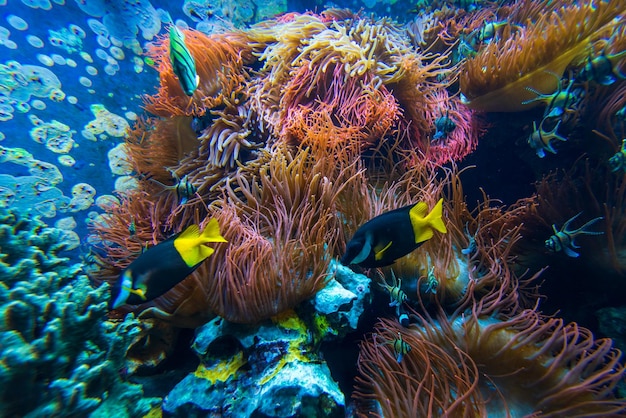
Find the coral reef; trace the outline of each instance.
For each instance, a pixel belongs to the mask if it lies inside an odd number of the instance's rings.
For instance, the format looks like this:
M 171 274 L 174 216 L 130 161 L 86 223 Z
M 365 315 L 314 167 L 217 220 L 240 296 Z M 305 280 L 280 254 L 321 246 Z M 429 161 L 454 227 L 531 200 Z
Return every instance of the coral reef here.
M 254 322 L 277 314 L 312 296 L 326 284 L 330 259 L 328 253 L 335 253 L 342 229 L 334 215 L 339 209 L 337 203 L 344 188 L 350 188 L 361 178 L 353 165 L 346 167 L 328 158 L 322 158 L 303 150 L 294 155 L 276 148 L 268 165 L 261 170 L 259 180 L 248 184 L 243 178 L 235 177 L 230 193 L 229 206 L 222 207 L 216 216 L 226 228 L 224 234 L 231 244 L 225 250 L 225 254 L 215 254 L 221 261 L 209 263 L 209 303 L 215 312 L 227 319 L 236 322 Z M 235 207 L 237 212 L 229 214 Z
M 2 252 L 0 256 L 0 302 L 2 321 L 0 328 L 0 344 L 2 348 L 0 374 L 0 411 L 8 416 L 63 416 L 78 415 L 107 416 L 114 411 L 116 416 L 136 416 L 147 412 L 159 399 L 143 398 L 141 387 L 122 381 L 118 371 L 125 365 L 124 353 L 139 327 L 131 316 L 119 324 L 105 323 L 107 287 L 92 288 L 79 264 L 69 265 L 68 260 L 58 254 L 66 248 L 61 230 L 47 227 L 36 218 L 21 217 L 17 212 L 3 210 L 0 214 L 0 237 Z
M 557 215 L 565 220 L 575 214 L 549 207 L 560 199 L 557 190 L 547 186 L 511 205 L 503 205 L 484 194 L 473 210 L 468 207 L 456 163 L 475 150 L 486 125 L 477 118 L 473 109 L 503 111 L 545 105 L 544 116 L 530 135 L 539 152 L 543 133 L 573 130 L 603 93 L 582 81 L 588 51 L 606 50 L 616 62 L 620 52 L 602 40 L 621 15 L 606 0 L 582 5 L 539 0 L 531 2 L 458 14 L 443 6 L 406 29 L 392 20 L 332 9 L 319 13 L 288 13 L 249 28 L 210 34 L 181 28 L 197 66 L 199 85 L 191 97 L 184 94 L 168 60 L 169 39 L 158 38 L 149 51 L 159 75 L 158 93 L 143 98 L 151 116 L 136 120 L 123 146 L 112 151 L 112 165 L 136 185 L 108 202 L 106 213 L 92 222 L 92 240 L 100 268 L 95 281 L 111 283 L 148 246 L 157 245 L 188 226 L 216 218 L 227 241 L 193 273 L 155 301 L 113 310 L 111 318 L 131 312 L 155 325 L 143 333 L 136 344 L 150 346 L 152 332 L 168 335 L 169 326 L 198 328 L 193 348 L 201 362 L 164 400 L 164 411 L 171 414 L 242 416 L 342 415 L 346 402 L 319 351 L 323 343 L 339 340 L 358 328 L 363 316 L 395 315 L 395 319 L 382 319 L 362 342 L 354 400 L 359 414 L 389 416 L 486 416 L 500 410 L 515 416 L 541 413 L 547 416 L 624 413 L 626 406 L 614 391 L 625 370 L 610 340 L 596 339 L 586 327 L 541 314 L 538 280 L 546 262 L 543 246 Z M 436 234 L 416 251 L 377 271 L 336 265 L 351 236 L 370 218 L 421 201 L 429 208 L 442 199 L 446 234 Z M 606 183 L 617 188 L 584 203 L 611 225 L 606 255 L 619 267 L 623 230 L 621 223 L 623 180 Z M 624 101 L 614 97 L 608 103 L 605 119 L 613 128 Z M 150 350 L 149 364 L 157 364 L 168 351 L 162 344 Z M 189 14 L 203 10 L 187 2 Z M 509 13 L 509 24 L 497 19 Z M 561 80 L 568 66 L 573 73 Z M 374 289 L 373 309 L 367 310 Z M 540 148 L 553 151 L 549 141 Z
M 366 308 L 370 307 L 371 299 L 370 280 L 367 276 L 355 273 L 335 260 L 332 260 L 329 268 L 333 273 L 333 277 L 324 288 L 317 292 L 312 301 L 312 313 L 307 313 L 306 316 L 313 316 L 316 325 L 314 329 L 319 338 L 329 340 L 342 338 L 358 329 L 359 321 Z
M 223 0 L 217 1 L 195 0 L 185 0 L 182 8 L 185 14 L 196 23 L 196 29 L 206 33 L 218 32 L 224 21 L 228 21 L 229 25 L 240 28 L 252 23 L 264 20 L 285 12 L 287 9 L 287 0 L 282 0 L 269 3 L 257 0 L 251 1 L 241 1 Z
M 9 207 L 26 211 L 33 210 L 39 215 L 49 218 L 55 217 L 58 211 L 68 211 L 71 199 L 63 194 L 61 190 L 56 187 L 63 180 L 63 176 L 58 168 L 53 164 L 37 159 L 29 152 L 22 148 L 8 148 L 0 146 L 0 163 L 9 163 L 26 167 L 29 175 L 16 175 L 2 174 L 0 178 L 0 184 L 2 196 L 2 208 Z

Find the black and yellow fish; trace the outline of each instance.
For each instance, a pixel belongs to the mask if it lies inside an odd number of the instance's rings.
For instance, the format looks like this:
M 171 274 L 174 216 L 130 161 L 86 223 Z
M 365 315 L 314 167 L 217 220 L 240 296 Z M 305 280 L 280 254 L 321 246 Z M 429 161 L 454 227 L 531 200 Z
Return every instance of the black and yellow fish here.
M 433 229 L 443 233 L 447 231 L 442 219 L 442 205 L 443 199 L 440 199 L 429 214 L 426 202 L 421 202 L 384 213 L 370 220 L 359 228 L 347 245 L 346 251 L 340 262 L 345 265 L 355 264 L 367 268 L 387 266 L 392 264 L 399 258 L 408 254 L 417 248 L 434 235 Z
M 140 304 L 155 299 L 165 293 L 188 276 L 199 267 L 206 258 L 213 254 L 214 249 L 206 246 L 207 243 L 227 241 L 221 236 L 217 219 L 211 219 L 202 232 L 198 225 L 191 225 L 180 233 L 146 250 L 123 271 L 112 289 L 110 308 L 115 309 L 125 304 Z
M 172 23 L 169 30 L 170 46 L 170 59 L 174 73 L 177 77 L 182 88 L 185 94 L 189 96 L 193 95 L 199 84 L 199 77 L 196 71 L 196 66 L 195 61 L 185 43 L 185 37 L 175 24 Z

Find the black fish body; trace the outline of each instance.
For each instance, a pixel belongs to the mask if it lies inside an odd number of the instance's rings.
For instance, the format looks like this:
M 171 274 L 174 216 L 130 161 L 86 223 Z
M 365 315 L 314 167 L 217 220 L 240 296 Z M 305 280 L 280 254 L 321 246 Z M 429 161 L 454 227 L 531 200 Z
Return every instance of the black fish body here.
M 205 245 L 212 242 L 227 242 L 220 234 L 218 222 L 213 217 L 202 232 L 196 224 L 190 226 L 180 233 L 150 248 L 137 257 L 122 273 L 112 289 L 111 294 L 110 308 L 115 309 L 125 304 L 135 305 L 147 302 L 161 296 L 183 280 L 197 269 L 207 257 L 213 253 L 214 249 Z
M 359 228 L 347 245 L 346 252 L 341 260 L 342 264 L 350 264 L 350 262 L 361 250 L 365 244 L 370 234 L 371 238 L 371 245 L 373 250 L 369 254 L 363 261 L 357 264 L 363 267 L 368 268 L 381 267 L 393 264 L 396 260 L 418 248 L 422 243 L 415 243 L 415 237 L 410 223 L 409 214 L 412 205 L 384 213 L 370 220 Z M 388 246 L 382 259 L 376 261 L 376 253 Z
M 134 293 L 130 293 L 125 303 L 133 305 L 140 304 L 158 297 L 162 295 L 179 283 L 196 270 L 201 263 L 191 267 L 187 266 L 183 259 L 176 250 L 174 246 L 174 240 L 176 236 L 150 248 L 143 253 L 126 269 L 122 272 L 120 280 L 117 281 L 114 287 L 113 294 L 119 294 L 123 281 L 124 274 L 129 274 L 136 286 L 146 285 L 145 299 Z
M 355 264 L 366 268 L 381 267 L 391 265 L 398 259 L 412 252 L 433 236 L 433 230 L 445 233 L 446 229 L 442 219 L 442 199 L 440 199 L 429 214 L 426 203 L 422 202 L 416 204 L 403 207 L 384 213 L 371 219 L 359 228 L 347 245 L 345 254 L 340 261 L 345 265 Z

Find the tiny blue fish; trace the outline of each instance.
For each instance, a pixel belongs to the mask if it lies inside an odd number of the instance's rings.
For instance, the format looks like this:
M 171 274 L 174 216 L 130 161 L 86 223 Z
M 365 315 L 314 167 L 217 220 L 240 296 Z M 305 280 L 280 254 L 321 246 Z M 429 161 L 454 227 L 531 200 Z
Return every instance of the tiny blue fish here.
M 622 139 L 622 144 L 620 150 L 611 157 L 608 161 L 609 166 L 612 172 L 625 171 L 626 173 L 626 139 Z
M 604 50 L 596 57 L 589 56 L 586 64 L 581 72 L 581 76 L 588 81 L 594 81 L 605 86 L 610 85 L 619 80 L 624 80 L 626 76 L 620 72 L 620 67 L 619 63 L 626 57 L 626 50 L 625 50 L 615 54 L 607 54 Z
M 436 133 L 433 136 L 432 141 L 436 141 L 442 139 L 446 139 L 451 132 L 456 128 L 456 123 L 448 116 L 448 112 L 446 112 L 446 115 L 439 117 L 435 122 Z

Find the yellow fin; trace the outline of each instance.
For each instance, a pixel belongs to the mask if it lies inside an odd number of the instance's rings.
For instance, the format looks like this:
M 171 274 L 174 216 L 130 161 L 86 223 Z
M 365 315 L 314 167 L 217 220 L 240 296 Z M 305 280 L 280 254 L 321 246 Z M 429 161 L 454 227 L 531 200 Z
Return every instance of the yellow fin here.
M 413 206 L 410 211 L 411 216 L 415 216 L 421 218 L 427 217 L 426 216 L 428 212 L 428 207 L 426 203 L 424 202 L 419 202 Z
M 390 248 L 393 242 L 394 241 L 390 241 L 385 247 L 379 250 L 375 249 L 377 248 L 374 249 L 375 253 L 375 259 L 376 261 L 380 261 L 384 256 L 385 251 L 389 248 Z
M 201 262 L 213 254 L 214 250 L 204 245 L 211 242 L 227 242 L 220 234 L 218 221 L 213 218 L 209 222 L 201 233 L 198 225 L 192 225 L 185 229 L 174 241 L 174 247 L 187 266 L 192 267 Z
M 202 236 L 204 243 L 209 242 L 227 242 L 227 240 L 221 235 L 217 219 L 212 218 L 202 232 Z
M 199 226 L 194 224 L 187 227 L 176 239 L 189 239 L 198 238 L 200 235 L 200 230 Z
M 427 226 L 426 226 L 420 230 L 420 233 L 415 235 L 415 243 L 419 243 L 424 242 L 432 238 L 434 234 L 432 229 Z
M 197 225 L 189 225 L 174 241 L 174 247 L 187 266 L 192 267 L 204 260 L 201 250 L 202 245 L 199 226 Z
M 427 208 L 427 205 L 423 202 L 417 203 L 409 212 L 409 214 L 415 237 L 415 243 L 419 243 L 429 240 L 434 234 L 433 229 L 434 229 L 442 233 L 448 232 L 442 219 L 442 208 L 443 198 L 441 198 L 429 214 L 425 216 Z
M 213 248 L 203 245 L 202 244 L 199 248 L 201 258 L 204 259 L 205 259 L 207 258 L 213 254 L 215 250 Z
M 431 226 L 436 230 L 442 233 L 447 233 L 447 229 L 444 223 L 442 218 L 443 214 L 442 203 L 443 205 L 443 198 L 440 198 L 435 206 L 426 218 Z
M 122 288 L 130 293 L 134 294 L 138 296 L 143 300 L 147 300 L 147 298 L 145 295 L 146 290 L 145 287 L 140 287 L 136 289 L 131 288 L 126 286 L 122 286 Z

